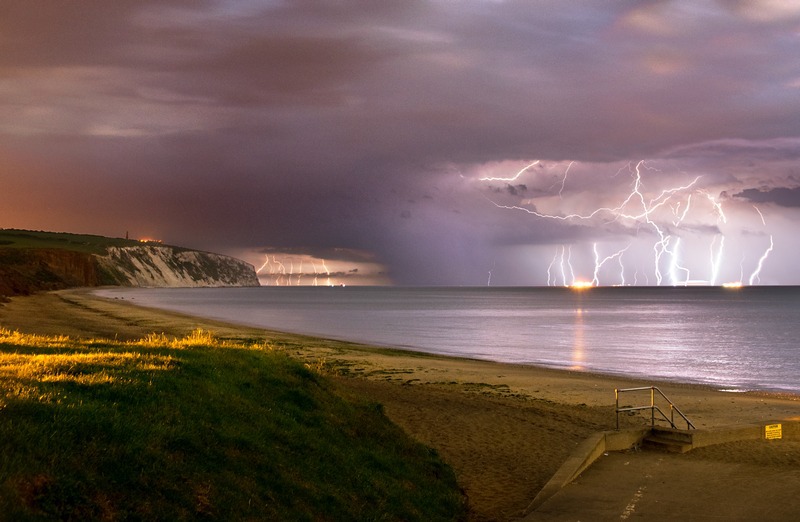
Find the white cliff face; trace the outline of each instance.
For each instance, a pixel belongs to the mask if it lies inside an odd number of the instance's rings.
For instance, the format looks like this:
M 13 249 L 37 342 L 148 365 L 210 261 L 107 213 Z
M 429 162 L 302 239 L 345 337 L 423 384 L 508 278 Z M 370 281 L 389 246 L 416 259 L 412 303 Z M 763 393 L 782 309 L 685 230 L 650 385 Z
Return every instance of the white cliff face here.
M 227 256 L 204 252 L 179 249 L 160 245 L 142 245 L 131 247 L 109 247 L 105 256 L 98 256 L 98 263 L 119 285 L 142 287 L 214 287 L 237 286 L 260 286 L 253 266 L 240 260 Z

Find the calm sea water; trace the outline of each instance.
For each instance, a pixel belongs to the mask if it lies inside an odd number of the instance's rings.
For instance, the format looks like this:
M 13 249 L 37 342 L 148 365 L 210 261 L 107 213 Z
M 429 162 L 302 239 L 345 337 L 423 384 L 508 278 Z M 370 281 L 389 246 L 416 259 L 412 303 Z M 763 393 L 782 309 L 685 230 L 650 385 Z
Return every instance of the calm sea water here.
M 229 289 L 111 289 L 98 292 L 102 296 L 131 298 L 138 304 L 271 329 L 481 359 L 706 384 L 728 390 L 759 390 L 800 392 L 800 287 L 690 288 L 595 288 L 581 292 L 564 288 L 502 288 L 264 287 Z

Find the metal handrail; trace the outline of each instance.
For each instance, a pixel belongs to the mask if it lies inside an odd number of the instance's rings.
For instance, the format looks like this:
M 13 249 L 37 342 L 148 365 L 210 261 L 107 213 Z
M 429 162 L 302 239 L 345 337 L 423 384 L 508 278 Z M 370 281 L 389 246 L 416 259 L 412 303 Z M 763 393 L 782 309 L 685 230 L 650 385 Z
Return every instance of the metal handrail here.
M 619 430 L 619 414 L 623 412 L 644 410 L 651 409 L 651 426 L 655 427 L 655 413 L 656 411 L 668 422 L 673 429 L 678 429 L 674 421 L 674 413 L 677 412 L 680 417 L 687 423 L 687 429 L 697 429 L 694 425 L 674 404 L 658 387 L 654 386 L 644 387 L 621 389 L 615 389 L 616 413 L 616 429 Z M 650 406 L 642 406 L 619 408 L 619 394 L 625 392 L 645 391 L 650 390 Z M 655 403 L 655 391 L 669 404 L 670 414 L 669 418 Z

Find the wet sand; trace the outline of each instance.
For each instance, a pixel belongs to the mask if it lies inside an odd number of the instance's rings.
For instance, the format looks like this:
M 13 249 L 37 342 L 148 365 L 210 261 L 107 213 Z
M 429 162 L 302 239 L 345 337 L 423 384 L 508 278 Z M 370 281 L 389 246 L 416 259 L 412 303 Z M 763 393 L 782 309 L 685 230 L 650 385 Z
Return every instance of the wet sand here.
M 101 299 L 82 289 L 17 298 L 0 308 L 0 327 L 32 333 L 125 339 L 136 339 L 153 332 L 180 336 L 200 327 L 225 338 L 264 339 L 329 375 L 341 392 L 382 403 L 387 415 L 413 437 L 437 450 L 456 472 L 459 482 L 467 494 L 474 520 L 512 520 L 521 516 L 531 501 L 578 444 L 593 432 L 614 429 L 616 423 L 614 389 L 656 385 L 700 428 L 769 421 L 800 419 L 800 397 L 759 393 L 725 393 L 701 386 L 667 382 L 630 380 L 619 377 L 429 355 L 263 330 L 135 306 L 135 301 Z M 799 448 L 789 445 L 774 450 L 766 449 L 761 459 L 769 469 L 781 470 L 788 463 L 797 462 Z M 743 449 L 732 444 L 713 453 L 716 462 L 738 462 Z M 639 416 L 624 416 L 620 426 L 642 425 L 645 421 Z M 628 400 L 641 406 L 641 398 Z

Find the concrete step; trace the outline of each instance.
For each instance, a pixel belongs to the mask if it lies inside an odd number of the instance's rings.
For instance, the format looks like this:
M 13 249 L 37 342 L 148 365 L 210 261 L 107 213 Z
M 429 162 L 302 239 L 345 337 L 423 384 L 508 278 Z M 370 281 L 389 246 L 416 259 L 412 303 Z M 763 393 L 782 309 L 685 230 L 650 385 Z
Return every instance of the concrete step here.
M 692 445 L 688 443 L 684 443 L 669 439 L 660 438 L 660 437 L 650 436 L 643 440 L 643 446 L 652 449 L 674 453 L 685 453 L 692 449 Z
M 679 442 L 692 444 L 695 430 L 685 430 L 662 427 L 654 427 L 651 431 L 651 435 L 666 439 L 670 439 Z
M 692 440 L 691 433 L 666 431 L 658 430 L 653 430 L 653 432 L 642 440 L 642 446 L 661 451 L 667 451 L 673 453 L 685 453 L 692 448 Z

